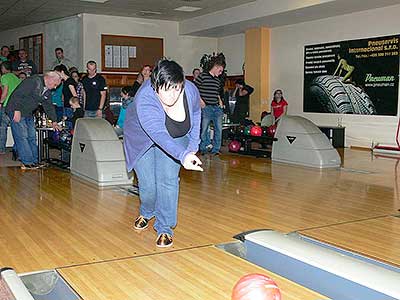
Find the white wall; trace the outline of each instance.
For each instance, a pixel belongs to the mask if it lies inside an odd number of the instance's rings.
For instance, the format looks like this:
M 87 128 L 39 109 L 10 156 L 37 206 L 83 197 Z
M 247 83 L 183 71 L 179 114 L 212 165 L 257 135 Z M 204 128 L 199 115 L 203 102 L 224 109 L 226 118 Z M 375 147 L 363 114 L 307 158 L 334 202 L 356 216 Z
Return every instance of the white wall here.
M 242 69 L 245 57 L 245 34 L 239 34 L 218 38 L 218 52 L 223 52 L 226 58 L 227 67 L 227 71 L 228 75 L 242 75 L 243 71 Z
M 179 62 L 183 67 L 186 74 L 191 74 L 193 68 L 198 67 L 202 54 L 216 52 L 217 48 L 217 38 L 209 38 L 182 36 L 178 36 L 178 23 L 173 21 L 153 20 L 134 18 L 99 15 L 87 14 L 83 14 L 83 61 L 95 60 L 98 64 L 101 71 L 101 34 L 108 34 L 164 38 L 164 55 Z
M 353 39 L 399 34 L 400 22 L 400 5 L 377 9 L 310 22 L 282 27 L 273 28 L 271 34 L 271 91 L 281 87 L 289 103 L 288 114 L 303 115 L 318 124 L 325 125 L 336 125 L 338 117 L 342 117 L 346 130 L 346 137 L 347 145 L 362 146 L 370 146 L 372 142 L 394 142 L 395 131 L 397 124 L 397 117 L 379 116 L 344 115 L 329 114 L 303 113 L 303 71 L 304 49 L 305 45 Z
M 14 46 L 14 49 L 19 49 L 19 38 L 44 33 L 44 23 L 38 23 L 32 25 L 21 27 L 0 32 L 0 36 L 1 46 L 6 45 L 10 46 Z
M 67 18 L 61 19 L 44 23 L 39 23 L 0 32 L 1 47 L 3 45 L 14 46 L 14 49 L 19 49 L 19 38 L 39 34 L 43 34 L 43 42 L 44 70 L 49 69 L 50 64 L 54 61 L 55 57 L 54 50 L 57 47 L 63 47 L 65 54 L 65 56 L 72 60 L 78 67 L 82 68 L 83 64 L 82 64 L 81 21 L 79 15 Z
M 44 23 L 44 28 L 44 70 L 49 70 L 55 59 L 54 49 L 58 47 L 63 48 L 65 57 L 71 60 L 80 70 L 84 70 L 82 62 L 82 48 L 81 39 L 82 27 L 80 15 Z

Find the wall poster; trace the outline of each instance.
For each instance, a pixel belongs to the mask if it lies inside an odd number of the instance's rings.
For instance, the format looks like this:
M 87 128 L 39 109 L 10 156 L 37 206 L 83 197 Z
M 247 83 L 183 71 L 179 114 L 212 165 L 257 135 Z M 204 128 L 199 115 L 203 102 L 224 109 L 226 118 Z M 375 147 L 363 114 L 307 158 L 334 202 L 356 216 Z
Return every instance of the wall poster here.
M 305 46 L 304 59 L 304 99 L 303 106 L 304 112 L 373 115 L 388 115 L 393 116 L 397 115 L 398 103 L 399 68 L 399 47 L 400 35 L 353 40 Z

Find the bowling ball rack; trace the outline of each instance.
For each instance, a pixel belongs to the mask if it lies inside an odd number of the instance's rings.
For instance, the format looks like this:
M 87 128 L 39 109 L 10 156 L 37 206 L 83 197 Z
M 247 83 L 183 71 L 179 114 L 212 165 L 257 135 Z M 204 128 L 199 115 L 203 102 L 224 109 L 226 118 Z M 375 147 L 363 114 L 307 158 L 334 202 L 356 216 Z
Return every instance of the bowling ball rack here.
M 278 140 L 276 138 L 268 136 L 254 136 L 242 134 L 235 134 L 230 138 L 233 140 L 237 140 L 241 143 L 241 147 L 238 153 L 240 154 L 253 156 L 257 157 L 270 158 L 271 156 L 273 142 Z M 254 144 L 261 145 L 261 148 L 254 148 Z

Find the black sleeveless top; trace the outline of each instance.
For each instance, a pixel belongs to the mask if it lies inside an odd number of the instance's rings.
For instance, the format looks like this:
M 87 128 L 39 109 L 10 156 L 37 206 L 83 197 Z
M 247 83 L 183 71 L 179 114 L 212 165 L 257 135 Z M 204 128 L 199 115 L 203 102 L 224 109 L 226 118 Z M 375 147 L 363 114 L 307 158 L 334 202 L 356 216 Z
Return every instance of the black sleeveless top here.
M 171 136 L 171 137 L 176 138 L 182 137 L 186 135 L 189 132 L 190 128 L 190 117 L 187 98 L 185 92 L 183 95 L 183 100 L 186 119 L 180 122 L 172 119 L 165 113 L 166 117 L 165 123 L 167 130 Z
M 181 122 L 176 121 L 172 119 L 165 112 L 165 125 L 167 128 L 169 134 L 174 138 L 176 138 L 184 136 L 189 132 L 190 126 L 190 117 L 188 104 L 187 100 L 186 95 L 187 94 L 183 93 L 183 106 L 185 110 L 185 115 L 186 115 L 185 119 Z

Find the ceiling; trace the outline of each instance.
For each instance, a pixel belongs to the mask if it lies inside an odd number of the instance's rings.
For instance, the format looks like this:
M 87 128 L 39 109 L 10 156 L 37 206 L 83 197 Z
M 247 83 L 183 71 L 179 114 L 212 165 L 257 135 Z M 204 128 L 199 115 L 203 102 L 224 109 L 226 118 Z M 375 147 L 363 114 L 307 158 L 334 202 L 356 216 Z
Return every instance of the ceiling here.
M 267 6 L 268 1 L 259 0 L 246 5 L 246 14 L 243 14 L 240 7 L 233 7 L 211 15 L 204 15 L 191 20 L 184 20 L 180 22 L 180 34 L 185 35 L 192 35 L 212 37 L 222 37 L 244 32 L 246 29 L 259 27 L 263 26 L 271 28 L 332 17 L 359 12 L 367 10 L 400 4 L 400 0 L 319 0 L 297 1 L 300 5 L 294 8 L 287 5 L 279 12 L 275 12 L 272 5 Z M 296 2 L 296 0 L 276 0 L 285 3 Z M 382 14 L 382 23 L 386 19 Z M 224 18 L 227 14 L 231 18 Z M 274 3 L 270 0 L 269 4 Z M 213 21 L 217 18 L 218 22 Z
M 52 20 L 79 14 L 80 13 L 87 13 L 105 15 L 111 15 L 133 17 L 150 18 L 168 20 L 180 21 L 198 16 L 252 2 L 255 0 L 109 0 L 104 3 L 99 3 L 76 0 L 61 1 L 57 0 L 0 0 L 0 31 L 23 26 Z M 200 7 L 203 9 L 193 12 L 185 12 L 175 11 L 174 9 L 182 6 L 189 6 Z M 155 11 L 155 14 L 150 13 Z

